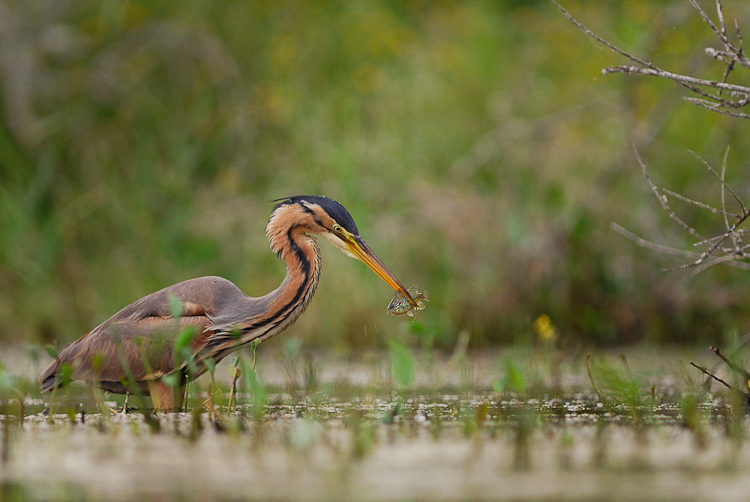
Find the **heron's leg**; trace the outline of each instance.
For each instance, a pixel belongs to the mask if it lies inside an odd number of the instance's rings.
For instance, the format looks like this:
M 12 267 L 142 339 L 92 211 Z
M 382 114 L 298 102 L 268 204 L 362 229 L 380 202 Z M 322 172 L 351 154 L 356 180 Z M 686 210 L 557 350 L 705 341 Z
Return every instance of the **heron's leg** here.
M 186 386 L 184 380 L 180 386 L 176 389 L 159 380 L 155 380 L 149 383 L 149 389 L 153 404 L 155 410 L 166 412 L 179 412 L 182 407 L 184 399 Z
M 178 389 L 173 389 L 173 394 L 174 398 L 172 411 L 180 413 L 182 410 L 186 393 L 186 382 L 184 379 L 183 381 Z
M 124 415 L 128 413 L 128 400 L 130 393 L 126 391 L 125 396 L 123 406 L 121 413 Z

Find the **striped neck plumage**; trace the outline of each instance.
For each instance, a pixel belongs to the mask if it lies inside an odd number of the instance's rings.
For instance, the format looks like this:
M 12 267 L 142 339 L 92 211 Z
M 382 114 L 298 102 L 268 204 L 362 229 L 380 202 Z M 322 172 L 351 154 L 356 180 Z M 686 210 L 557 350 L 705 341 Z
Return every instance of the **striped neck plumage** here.
M 269 235 L 272 247 L 286 265 L 286 275 L 281 285 L 263 298 L 266 306 L 263 315 L 251 318 L 241 325 L 242 345 L 246 345 L 255 339 L 264 340 L 273 336 L 293 323 L 306 309 L 318 285 L 322 262 L 319 248 L 316 239 L 306 234 L 304 228 L 295 226 Z
M 290 229 L 287 234 L 288 244 L 280 254 L 286 266 L 286 277 L 278 289 L 271 293 L 273 297 L 270 303 L 269 316 L 276 317 L 274 329 L 263 335 L 263 339 L 270 337 L 292 324 L 306 309 L 316 290 L 319 281 L 322 262 L 319 247 L 316 239 L 305 234 L 301 228 Z

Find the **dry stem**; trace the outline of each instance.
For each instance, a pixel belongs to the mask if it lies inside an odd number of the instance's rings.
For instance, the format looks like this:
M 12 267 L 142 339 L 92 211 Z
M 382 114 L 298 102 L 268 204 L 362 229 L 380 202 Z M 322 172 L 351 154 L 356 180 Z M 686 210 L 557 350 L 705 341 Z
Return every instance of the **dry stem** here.
M 636 65 L 617 65 L 602 69 L 603 74 L 619 73 L 654 76 L 670 80 L 679 84 L 704 98 L 684 97 L 687 102 L 718 113 L 738 118 L 749 119 L 750 115 L 730 110 L 745 107 L 750 101 L 750 87 L 726 82 L 737 65 L 750 70 L 750 60 L 744 55 L 743 44 L 738 23 L 735 19 L 735 34 L 736 42 L 729 39 L 724 19 L 723 8 L 720 0 L 715 1 L 719 22 L 717 26 L 695 0 L 689 0 L 705 22 L 716 35 L 724 49 L 706 48 L 706 54 L 725 65 L 723 76 L 720 81 L 693 77 L 672 72 L 660 68 L 652 63 L 639 58 L 603 39 L 584 26 L 577 20 L 555 0 L 550 1 L 575 25 L 591 38 L 634 63 Z M 716 93 L 706 89 L 717 89 Z
M 750 216 L 750 210 L 736 192 L 726 183 L 725 178 L 729 148 L 725 153 L 720 172 L 695 153 L 691 152 L 711 174 L 717 178 L 721 187 L 721 200 L 719 208 L 664 188 L 657 187 L 652 180 L 643 161 L 634 147 L 636 157 L 647 183 L 663 209 L 673 220 L 695 239 L 694 248 L 704 248 L 702 252 L 683 251 L 642 239 L 615 223 L 611 227 L 620 234 L 649 249 L 668 254 L 688 258 L 691 262 L 672 268 L 677 269 L 692 268 L 697 273 L 712 266 L 723 263 L 744 269 L 750 269 L 750 245 L 743 242 L 747 230 L 741 228 Z M 707 48 L 706 53 L 725 65 L 722 79 L 718 81 L 698 78 L 667 71 L 631 54 L 598 36 L 578 21 L 555 0 L 550 1 L 576 26 L 591 38 L 635 64 L 614 66 L 603 69 L 603 74 L 624 73 L 653 76 L 673 81 L 691 90 L 701 97 L 683 97 L 690 103 L 721 114 L 743 119 L 750 118 L 750 114 L 735 111 L 750 103 L 750 87 L 727 82 L 730 75 L 736 68 L 750 69 L 750 60 L 745 56 L 739 24 L 736 20 L 733 40 L 728 34 L 721 0 L 716 0 L 717 23 L 713 21 L 696 0 L 689 0 L 704 22 L 717 37 L 723 49 Z M 669 198 L 709 211 L 720 217 L 725 231 L 705 238 L 694 227 L 679 216 L 670 205 Z M 727 210 L 727 191 L 739 208 L 738 212 Z

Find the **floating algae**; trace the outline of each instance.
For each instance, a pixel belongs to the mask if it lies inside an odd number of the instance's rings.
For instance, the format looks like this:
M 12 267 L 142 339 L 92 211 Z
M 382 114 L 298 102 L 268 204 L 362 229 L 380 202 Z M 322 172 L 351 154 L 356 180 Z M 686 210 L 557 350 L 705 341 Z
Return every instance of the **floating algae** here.
M 412 317 L 415 315 L 415 310 L 422 310 L 425 308 L 425 304 L 428 300 L 426 291 L 419 292 L 416 287 L 413 286 L 408 289 L 408 297 L 398 290 L 387 308 L 387 313 L 390 315 L 397 315 L 406 314 Z

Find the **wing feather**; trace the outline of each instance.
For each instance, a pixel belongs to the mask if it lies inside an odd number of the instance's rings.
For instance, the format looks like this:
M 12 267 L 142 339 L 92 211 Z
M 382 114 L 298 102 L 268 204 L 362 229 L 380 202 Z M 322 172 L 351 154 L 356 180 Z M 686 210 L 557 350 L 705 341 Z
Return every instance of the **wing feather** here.
M 127 306 L 76 341 L 65 347 L 59 354 L 57 359 L 49 364 L 40 378 L 43 391 L 48 391 L 59 385 L 58 376 L 62 365 L 70 365 L 72 369 L 71 379 L 95 382 L 101 387 L 114 392 L 123 392 L 127 391 L 121 382 L 127 377 L 126 366 L 140 385 L 145 385 L 148 380 L 156 379 L 175 370 L 174 344 L 177 338 L 186 328 L 197 331 L 189 347 L 196 353 L 209 342 L 214 332 L 212 316 L 225 311 L 227 305 L 232 306 L 250 300 L 232 282 L 219 277 L 203 277 L 182 282 L 148 295 Z M 172 318 L 170 298 L 172 294 L 182 302 L 182 312 L 180 317 Z

